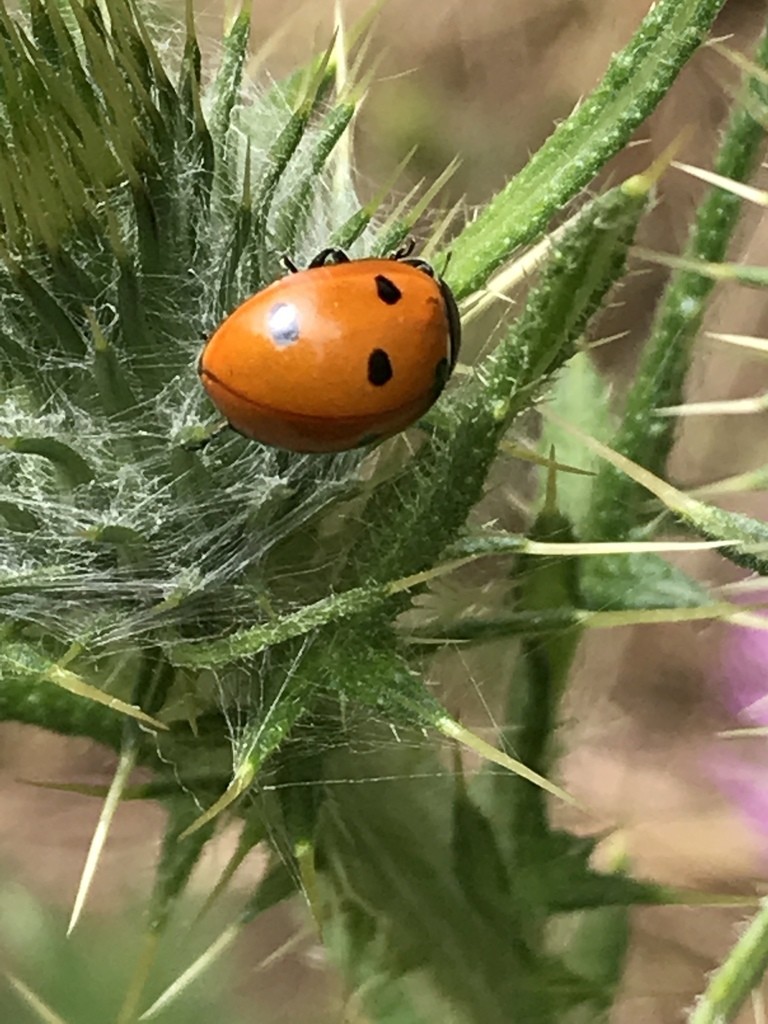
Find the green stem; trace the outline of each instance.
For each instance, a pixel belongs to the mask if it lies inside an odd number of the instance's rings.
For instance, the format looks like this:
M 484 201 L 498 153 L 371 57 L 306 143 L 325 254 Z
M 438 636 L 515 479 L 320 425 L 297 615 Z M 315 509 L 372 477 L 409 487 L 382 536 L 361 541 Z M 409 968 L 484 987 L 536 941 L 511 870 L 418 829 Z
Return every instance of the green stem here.
M 752 990 L 759 984 L 768 964 L 768 900 L 763 899 L 759 910 L 720 968 L 712 975 L 708 985 L 689 1017 L 689 1024 L 726 1024 L 733 1020 Z
M 626 145 L 636 127 L 652 112 L 692 53 L 701 44 L 724 0 L 659 0 L 652 7 L 628 45 L 614 56 L 601 83 L 557 129 L 504 190 L 499 193 L 451 245 L 452 258 L 446 276 L 458 299 L 484 285 L 488 275 L 516 250 L 541 233 L 555 213 L 594 177 L 606 161 Z
M 657 312 L 653 329 L 635 382 L 629 395 L 621 427 L 611 447 L 658 475 L 662 474 L 675 437 L 676 421 L 674 417 L 656 415 L 656 408 L 679 405 L 690 362 L 692 350 L 715 280 L 694 270 L 681 270 L 672 277 Z M 604 464 L 595 483 L 591 522 L 593 537 L 609 539 L 623 537 L 647 519 L 645 489 L 612 466 Z M 742 198 L 717 186 L 712 188 L 698 209 L 685 254 L 688 259 L 695 261 L 720 262 L 725 256 L 741 211 Z M 748 103 L 738 105 L 732 114 L 715 162 L 715 171 L 721 175 L 739 181 L 747 180 L 756 167 L 765 135 L 764 127 L 750 114 Z M 758 47 L 754 62 L 763 67 L 768 66 L 768 35 L 766 31 Z M 765 93 L 765 87 L 753 81 L 748 94 Z

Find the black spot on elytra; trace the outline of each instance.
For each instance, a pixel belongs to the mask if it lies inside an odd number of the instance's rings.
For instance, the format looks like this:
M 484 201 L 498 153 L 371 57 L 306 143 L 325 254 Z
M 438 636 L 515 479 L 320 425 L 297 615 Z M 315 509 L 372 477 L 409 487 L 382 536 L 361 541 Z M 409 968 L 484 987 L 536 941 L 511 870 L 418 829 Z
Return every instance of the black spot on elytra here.
M 402 293 L 390 279 L 383 275 L 376 275 L 375 280 L 378 297 L 385 303 L 389 305 L 394 305 L 401 299 Z
M 386 352 L 381 349 L 374 349 L 371 353 L 368 360 L 368 379 L 371 384 L 378 387 L 385 385 L 393 377 L 393 372 L 390 360 Z

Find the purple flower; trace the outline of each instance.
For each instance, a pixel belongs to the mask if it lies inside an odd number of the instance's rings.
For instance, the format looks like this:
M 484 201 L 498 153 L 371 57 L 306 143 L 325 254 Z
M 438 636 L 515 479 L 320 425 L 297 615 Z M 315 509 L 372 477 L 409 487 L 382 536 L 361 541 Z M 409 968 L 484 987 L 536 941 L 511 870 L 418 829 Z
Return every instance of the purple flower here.
M 768 726 L 768 629 L 732 622 L 725 626 L 719 653 L 718 684 L 725 704 L 744 727 Z M 716 755 L 708 761 L 708 770 L 726 796 L 743 814 L 751 827 L 763 839 L 768 840 L 768 748 L 762 738 L 741 741 L 730 739 L 720 740 Z M 768 600 L 768 592 L 751 592 L 736 599 L 755 604 Z M 748 615 L 764 619 L 768 628 L 768 611 L 752 610 Z
M 721 746 L 715 757 L 708 759 L 708 771 L 729 802 L 739 810 L 752 830 L 766 841 L 766 855 L 768 855 L 768 757 L 762 760 L 741 754 L 731 746 L 730 750 Z M 720 740 L 721 744 L 732 744 L 732 740 Z
M 768 613 L 761 610 L 749 612 L 751 616 L 763 618 L 766 623 L 766 629 L 733 623 L 729 624 L 721 648 L 721 671 L 725 687 L 724 697 L 728 706 L 739 718 L 752 725 L 768 725 Z M 750 603 L 757 603 L 768 600 L 768 593 L 750 594 Z

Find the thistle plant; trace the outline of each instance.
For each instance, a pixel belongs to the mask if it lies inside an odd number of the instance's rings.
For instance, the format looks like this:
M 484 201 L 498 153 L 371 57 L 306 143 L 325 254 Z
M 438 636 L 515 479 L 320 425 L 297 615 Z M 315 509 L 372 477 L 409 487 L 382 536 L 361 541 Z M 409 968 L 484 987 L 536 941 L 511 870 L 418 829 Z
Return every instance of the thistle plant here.
M 105 1014 L 118 1021 L 190 1019 L 189 988 L 251 918 L 299 891 L 359 1012 L 372 1021 L 424 1022 L 445 1006 L 462 1022 L 594 1020 L 609 1011 L 621 976 L 631 905 L 680 898 L 619 874 L 600 876 L 588 866 L 592 844 L 551 827 L 544 793 L 570 799 L 553 780 L 559 703 L 583 628 L 644 620 L 740 614 L 662 558 L 656 533 L 674 517 L 686 546 L 716 545 L 736 563 L 764 573 L 766 526 L 686 497 L 661 479 L 675 424 L 654 410 L 679 404 L 694 339 L 742 203 L 737 187 L 757 165 L 766 119 L 765 40 L 748 68 L 719 156 L 714 184 L 665 297 L 621 425 L 611 439 L 602 402 L 573 406 L 602 386 L 579 350 L 588 325 L 623 275 L 634 234 L 670 158 L 586 201 L 549 237 L 550 221 L 631 137 L 709 30 L 721 0 L 658 0 L 599 85 L 502 192 L 446 245 L 438 232 L 426 246 L 470 320 L 518 275 L 520 247 L 537 242 L 537 275 L 516 315 L 503 319 L 498 341 L 406 437 L 337 455 L 294 455 L 225 432 L 201 448 L 217 426 L 194 369 L 200 346 L 232 308 L 281 274 L 281 256 L 303 263 L 328 243 L 360 255 L 387 254 L 408 238 L 443 181 L 396 207 L 359 201 L 336 150 L 365 90 L 364 65 L 355 61 L 363 31 L 342 33 L 328 50 L 283 82 L 261 86 L 244 76 L 249 40 L 247 8 L 229 24 L 216 65 L 204 71 L 190 2 L 183 43 L 175 49 L 135 0 L 27 0 L 15 14 L 0 2 L 0 575 L 0 710 L 2 718 L 105 743 L 119 758 L 71 924 L 80 914 L 108 824 L 124 798 L 162 801 L 168 821 L 137 966 Z M 240 843 L 216 896 L 249 850 L 261 843 L 271 851 L 267 874 L 215 945 L 151 999 L 153 955 L 206 844 L 224 820 L 240 823 Z M 495 746 L 463 727 L 435 695 L 430 657 L 435 645 L 479 644 L 501 637 L 516 645 Z M 539 463 L 539 509 L 524 534 L 477 526 L 472 516 L 517 416 L 554 394 Z M 503 611 L 479 608 L 469 594 L 458 617 L 405 615 L 431 584 L 465 564 L 492 556 L 507 590 Z M 440 735 L 496 764 L 468 778 L 448 771 L 433 740 Z M 23 962 L 14 964 L 13 983 L 32 1019 L 61 1019 L 26 979 Z M 565 450 L 582 454 L 603 461 L 595 476 L 571 476 Z M 132 782 L 136 765 L 150 772 L 151 782 Z M 393 778 L 385 792 L 365 778 Z

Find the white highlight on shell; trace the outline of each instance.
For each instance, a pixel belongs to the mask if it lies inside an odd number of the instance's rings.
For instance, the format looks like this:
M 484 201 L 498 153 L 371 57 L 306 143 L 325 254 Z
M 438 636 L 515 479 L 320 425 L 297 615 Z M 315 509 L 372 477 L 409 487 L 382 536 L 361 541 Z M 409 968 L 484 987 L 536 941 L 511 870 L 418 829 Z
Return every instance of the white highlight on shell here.
M 299 337 L 299 328 L 297 308 L 292 303 L 277 303 L 269 312 L 267 321 L 270 336 L 277 345 L 282 347 L 295 343 Z

